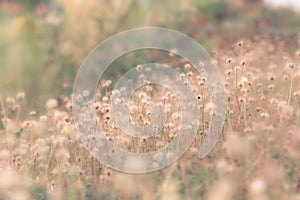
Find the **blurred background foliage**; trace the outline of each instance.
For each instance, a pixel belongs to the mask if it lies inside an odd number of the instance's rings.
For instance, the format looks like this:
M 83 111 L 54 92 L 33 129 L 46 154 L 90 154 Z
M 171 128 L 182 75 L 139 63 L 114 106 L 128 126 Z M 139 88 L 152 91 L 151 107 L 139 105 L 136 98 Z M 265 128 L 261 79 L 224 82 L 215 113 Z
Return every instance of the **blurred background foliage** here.
M 105 0 L 56 0 L 52 1 L 44 0 L 0 0 L 0 89 L 2 96 L 12 95 L 19 91 L 26 91 L 29 104 L 37 107 L 49 97 L 71 93 L 73 81 L 80 64 L 92 49 L 100 42 L 114 33 L 137 27 L 152 26 L 157 26 L 175 29 L 192 37 L 201 43 L 209 52 L 215 48 L 224 48 L 235 42 L 237 38 L 254 38 L 258 35 L 266 35 L 271 34 L 287 38 L 289 50 L 293 51 L 296 47 L 295 40 L 298 36 L 300 24 L 300 18 L 298 14 L 287 9 L 271 9 L 265 6 L 262 0 L 243 0 L 239 1 L 229 0 L 187 0 L 183 1 L 177 0 L 117 0 L 113 1 Z M 119 61 L 113 63 L 123 72 L 133 63 Z M 144 56 L 137 56 L 138 62 L 143 62 Z

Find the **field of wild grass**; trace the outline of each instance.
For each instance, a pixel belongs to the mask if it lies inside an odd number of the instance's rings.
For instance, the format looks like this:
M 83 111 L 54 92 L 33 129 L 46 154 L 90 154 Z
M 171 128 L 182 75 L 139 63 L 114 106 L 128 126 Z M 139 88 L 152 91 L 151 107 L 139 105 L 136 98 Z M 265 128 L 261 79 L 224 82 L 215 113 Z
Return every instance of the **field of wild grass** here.
M 266 200 L 270 199 L 291 200 L 300 199 L 300 134 L 300 40 L 299 33 L 300 17 L 291 11 L 283 9 L 272 10 L 263 6 L 261 2 L 244 1 L 235 4 L 230 1 L 183 1 L 175 8 L 170 0 L 163 3 L 144 1 L 109 2 L 92 0 L 87 2 L 79 1 L 58 0 L 54 2 L 40 1 L 9 2 L 1 3 L 0 50 L 1 65 L 0 84 L 0 199 L 26 200 L 31 199 L 153 199 L 174 200 L 178 199 L 241 200 Z M 180 159 L 170 166 L 156 172 L 143 174 L 129 174 L 113 170 L 92 157 L 77 137 L 72 111 L 72 86 L 77 69 L 84 58 L 93 47 L 111 34 L 137 26 L 148 26 L 157 25 L 182 31 L 204 45 L 220 72 L 226 90 L 227 112 L 225 124 L 221 137 L 211 153 L 204 159 L 198 159 L 199 149 L 206 134 L 212 107 L 205 81 L 185 60 L 179 59 L 171 54 L 156 54 L 180 71 L 182 77 L 186 78 L 192 86 L 197 97 L 201 111 L 200 126 L 194 143 Z M 131 103 L 130 112 L 133 121 L 142 126 L 151 122 L 149 115 L 149 106 L 154 101 L 161 103 L 168 118 L 160 136 L 147 139 L 138 139 L 121 134 L 113 119 L 110 103 L 115 75 L 118 76 L 132 67 L 151 58 L 129 55 L 129 59 L 122 59 L 112 63 L 113 69 L 99 85 L 99 98 L 93 103 L 101 127 L 107 132 L 106 139 L 132 152 L 147 152 L 164 146 L 176 136 L 181 118 L 178 103 L 170 91 L 152 86 L 142 87 L 134 93 L 134 99 Z M 117 66 L 122 66 L 118 71 L 114 71 Z

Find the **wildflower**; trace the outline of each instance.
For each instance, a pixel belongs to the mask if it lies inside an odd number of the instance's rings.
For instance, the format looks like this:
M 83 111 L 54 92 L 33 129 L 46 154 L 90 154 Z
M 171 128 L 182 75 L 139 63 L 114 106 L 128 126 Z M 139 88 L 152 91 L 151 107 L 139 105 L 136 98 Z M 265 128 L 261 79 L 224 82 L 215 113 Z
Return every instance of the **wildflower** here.
M 101 107 L 101 103 L 97 102 L 95 103 L 94 104 L 94 109 L 97 111 L 99 111 Z
M 205 84 L 205 80 L 203 79 L 198 83 L 200 86 L 204 86 Z
M 238 66 L 234 67 L 235 72 L 236 71 L 238 71 L 242 68 L 239 66 Z
M 233 61 L 233 59 L 231 58 L 227 58 L 226 61 L 227 63 L 231 64 Z
M 71 135 L 75 133 L 75 129 L 74 126 L 69 124 L 70 125 L 66 125 L 62 131 L 62 133 L 66 135 L 67 136 Z
M 244 76 L 241 77 L 241 82 L 245 83 L 246 82 L 248 81 L 248 78 Z
M 104 114 L 105 113 L 109 113 L 110 111 L 110 107 L 106 107 L 104 108 L 103 109 Z
M 137 71 L 141 71 L 142 70 L 142 66 L 141 65 L 137 65 L 136 68 Z
M 19 108 L 21 108 L 19 104 L 15 104 L 12 106 L 12 110 L 16 112 L 17 111 L 21 109 Z
M 25 99 L 25 93 L 23 92 L 18 92 L 16 96 L 17 100 L 21 100 L 20 101 Z
M 185 74 L 181 73 L 180 76 L 183 81 L 185 77 Z
M 148 85 L 147 86 L 146 84 L 145 89 L 147 92 L 152 92 L 153 91 L 153 87 L 152 87 Z
M 102 101 L 106 102 L 110 100 L 109 99 L 107 96 L 104 96 L 102 99 Z
M 295 91 L 293 94 L 293 96 L 298 97 L 300 96 L 300 91 Z
M 242 86 L 244 86 L 244 84 L 248 82 L 248 78 L 243 76 L 242 78 L 241 76 L 240 83 L 238 83 Z
M 253 197 L 261 196 L 265 191 L 266 190 L 266 186 L 265 182 L 261 179 L 259 178 L 257 178 L 251 182 L 250 187 L 250 192 Z M 265 199 L 264 197 L 263 199 Z
M 209 103 L 206 104 L 204 110 L 206 112 L 212 113 L 215 109 L 216 107 L 214 103 L 209 102 Z
M 232 72 L 229 68 L 229 70 L 226 70 L 225 73 L 229 76 L 230 76 Z
M 40 121 L 42 122 L 46 122 L 48 118 L 46 118 L 48 117 L 44 115 L 40 117 Z
M 287 66 L 292 69 L 295 68 L 295 64 L 293 63 L 288 63 L 288 65 Z
M 184 65 L 184 68 L 188 70 L 191 68 L 191 65 L 188 63 Z
M 29 115 L 34 116 L 36 115 L 36 111 L 31 111 L 29 114 Z
M 269 101 L 271 105 L 276 105 L 278 102 L 278 100 L 274 98 L 271 98 Z
M 87 90 L 85 90 L 84 92 L 83 90 L 83 95 L 84 97 L 88 97 L 90 94 L 91 93 Z
M 270 81 L 274 81 L 275 79 L 275 75 L 273 73 L 269 73 L 271 74 L 268 74 L 268 80 Z
M 63 121 L 68 118 L 68 116 L 67 112 L 55 111 L 53 117 L 56 122 Z
M 83 99 L 82 95 L 77 95 L 75 98 L 76 102 L 81 102 Z
M 193 72 L 191 71 L 190 70 L 187 74 L 187 75 L 190 79 L 193 75 Z
M 58 107 L 58 103 L 56 99 L 49 99 L 46 104 L 46 106 L 48 110 L 52 110 Z
M 149 99 L 147 98 L 143 98 L 141 101 L 141 103 L 146 105 L 147 104 L 148 106 L 149 102 Z
M 108 88 L 112 83 L 112 81 L 110 80 L 108 80 L 105 82 L 107 86 Z
M 288 80 L 289 76 L 288 78 L 288 75 L 284 74 L 282 79 L 284 80 Z
M 199 67 L 204 67 L 205 63 L 204 65 L 204 62 L 201 61 L 198 63 Z
M 106 114 L 104 117 L 104 119 L 109 120 L 111 119 L 111 115 L 110 114 Z
M 169 133 L 168 136 L 170 139 L 174 138 L 175 136 L 175 134 L 173 133 Z
M 144 92 L 139 92 L 138 95 L 139 98 L 143 98 L 147 97 L 147 94 Z
M 171 49 L 169 52 L 169 56 L 172 57 L 176 55 L 177 54 L 177 50 L 175 49 Z
M 27 120 L 23 122 L 21 127 L 24 129 L 31 128 L 37 127 L 35 126 L 37 125 L 36 121 L 32 120 Z
M 50 181 L 50 190 L 53 191 L 54 191 L 56 183 L 56 182 L 57 181 L 54 180 Z
M 8 118 L 2 118 L 2 123 L 5 129 L 11 122 L 12 121 Z
M 275 89 L 274 88 L 274 86 L 275 85 L 272 84 L 268 85 L 268 89 L 271 90 Z
M 201 100 L 201 95 L 197 95 L 197 99 L 200 100 Z
M 70 111 L 72 108 L 72 102 L 71 101 L 67 101 L 65 105 L 66 110 Z
M 172 119 L 176 120 L 180 120 L 181 118 L 182 117 L 180 113 L 176 112 L 174 113 L 173 113 L 171 117 L 172 117 Z
M 266 112 L 262 112 L 264 113 L 261 113 L 261 117 L 264 118 L 268 118 L 269 116 L 270 115 Z
M 236 44 L 240 47 L 242 47 L 244 43 L 242 42 L 244 41 L 240 41 Z
M 15 104 L 15 99 L 11 97 L 7 97 L 6 102 L 8 103 L 6 104 L 13 105 Z
M 261 95 L 260 99 L 263 101 L 267 99 L 266 95 Z
M 243 60 L 239 63 L 243 66 L 247 65 L 246 64 L 246 61 L 244 60 Z

